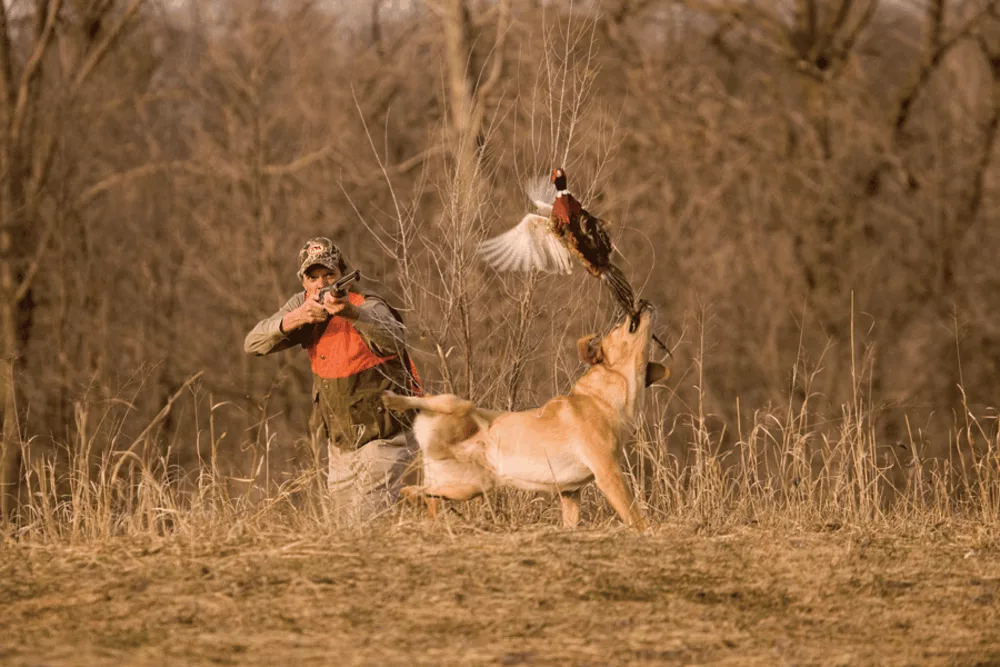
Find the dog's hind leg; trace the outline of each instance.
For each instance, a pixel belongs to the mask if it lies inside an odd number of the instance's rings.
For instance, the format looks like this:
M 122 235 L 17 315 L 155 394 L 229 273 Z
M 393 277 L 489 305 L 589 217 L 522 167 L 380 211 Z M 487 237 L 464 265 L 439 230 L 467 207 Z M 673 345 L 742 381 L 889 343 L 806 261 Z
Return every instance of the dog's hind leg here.
M 474 498 L 482 494 L 485 491 L 481 485 L 458 482 L 444 482 L 430 486 L 424 487 L 421 492 L 427 496 L 433 496 L 453 500 L 462 501 Z
M 424 488 L 419 486 L 406 486 L 401 489 L 400 493 L 402 498 L 408 503 L 412 505 L 416 505 L 423 501 L 429 519 L 436 519 L 438 508 L 440 504 L 440 498 L 426 495 Z
M 405 487 L 401 490 L 401 494 L 409 503 L 416 504 L 422 500 L 426 508 L 428 518 L 435 519 L 441 506 L 442 499 L 461 501 L 471 499 L 484 493 L 484 489 L 479 485 L 456 483 L 452 482 L 422 487 L 414 486 Z
M 567 528 L 572 528 L 578 526 L 580 515 L 580 503 L 581 493 L 579 489 L 575 491 L 560 492 L 560 501 L 562 516 L 563 526 Z

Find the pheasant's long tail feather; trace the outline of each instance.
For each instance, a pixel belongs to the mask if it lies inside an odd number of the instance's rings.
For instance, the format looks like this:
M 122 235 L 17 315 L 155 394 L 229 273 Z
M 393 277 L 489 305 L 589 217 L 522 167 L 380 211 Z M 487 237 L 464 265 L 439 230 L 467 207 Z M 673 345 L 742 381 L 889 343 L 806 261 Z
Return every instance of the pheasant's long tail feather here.
M 615 265 L 609 263 L 606 268 L 602 271 L 601 276 L 610 289 L 618 305 L 624 310 L 626 315 L 632 315 L 635 310 L 635 297 L 634 292 L 628 280 L 620 269 Z

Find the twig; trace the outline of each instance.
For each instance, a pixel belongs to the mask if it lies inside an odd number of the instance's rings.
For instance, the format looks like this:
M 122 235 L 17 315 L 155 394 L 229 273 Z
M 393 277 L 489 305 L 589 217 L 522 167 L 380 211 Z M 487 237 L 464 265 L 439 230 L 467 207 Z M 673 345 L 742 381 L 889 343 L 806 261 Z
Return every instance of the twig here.
M 127 449 L 119 453 L 121 457 L 119 461 L 114 468 L 109 480 L 112 484 L 116 480 L 121 467 L 129 454 L 135 456 L 134 450 L 140 442 L 143 442 L 152 429 L 162 421 L 169 413 L 173 405 L 185 389 L 197 380 L 204 374 L 204 369 L 189 377 L 171 397 L 160 411 L 143 430 Z

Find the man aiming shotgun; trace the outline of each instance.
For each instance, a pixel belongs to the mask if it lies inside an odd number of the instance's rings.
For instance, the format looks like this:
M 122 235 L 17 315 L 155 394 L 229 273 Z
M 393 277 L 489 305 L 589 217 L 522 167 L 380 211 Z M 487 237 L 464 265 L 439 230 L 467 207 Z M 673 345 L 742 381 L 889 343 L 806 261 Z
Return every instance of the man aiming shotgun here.
M 416 453 L 415 445 L 407 435 L 413 415 L 392 413 L 383 406 L 380 396 L 385 389 L 412 395 L 420 393 L 419 379 L 405 347 L 405 328 L 399 313 L 377 294 L 355 287 L 361 273 L 357 270 L 349 271 L 340 251 L 328 238 L 321 237 L 308 240 L 299 252 L 297 274 L 303 288 L 272 315 L 258 322 L 245 338 L 245 352 L 256 357 L 299 346 L 307 350 L 314 379 L 310 428 L 313 436 L 327 441 L 329 457 L 328 486 L 339 506 L 367 515 L 396 500 L 402 474 Z

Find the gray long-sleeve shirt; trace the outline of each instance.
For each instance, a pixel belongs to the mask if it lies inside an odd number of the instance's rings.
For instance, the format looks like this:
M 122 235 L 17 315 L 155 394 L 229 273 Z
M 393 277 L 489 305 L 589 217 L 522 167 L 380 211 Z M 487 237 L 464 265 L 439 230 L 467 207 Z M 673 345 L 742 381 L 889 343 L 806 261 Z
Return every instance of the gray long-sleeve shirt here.
M 357 320 L 352 323 L 372 351 L 382 356 L 401 353 L 405 342 L 405 327 L 391 312 L 387 304 L 378 296 L 371 294 L 365 294 L 365 300 L 358 308 L 359 314 Z M 274 314 L 258 322 L 245 338 L 244 347 L 246 353 L 255 356 L 261 356 L 299 345 L 304 347 L 310 344 L 313 340 L 317 325 L 303 326 L 286 333 L 280 330 L 281 321 L 285 314 L 302 305 L 305 300 L 305 291 L 294 295 Z

